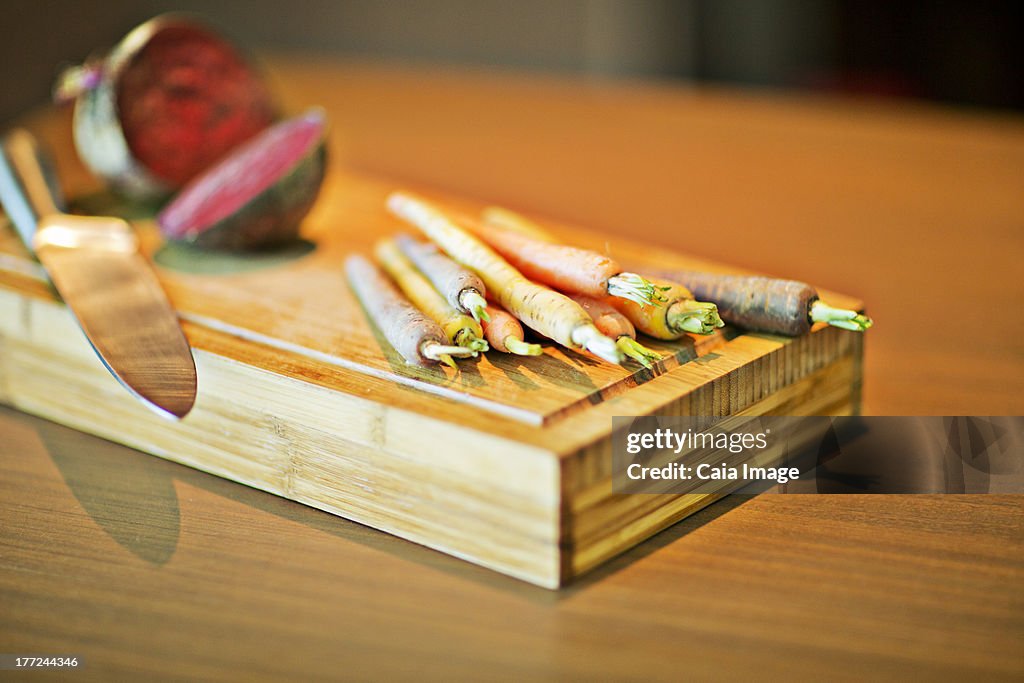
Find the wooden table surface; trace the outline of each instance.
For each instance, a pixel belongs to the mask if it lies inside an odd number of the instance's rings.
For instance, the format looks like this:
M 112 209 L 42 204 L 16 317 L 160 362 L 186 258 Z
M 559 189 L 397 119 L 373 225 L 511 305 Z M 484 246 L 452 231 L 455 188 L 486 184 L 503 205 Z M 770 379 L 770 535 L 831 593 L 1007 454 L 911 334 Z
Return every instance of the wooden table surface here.
M 0 407 L 0 653 L 77 653 L 88 665 L 67 680 L 245 680 L 399 679 L 488 680 L 676 680 L 684 678 L 915 679 L 1021 679 L 1024 673 L 1024 520 L 1020 496 L 772 496 L 724 500 L 663 533 L 560 593 L 535 588 L 340 519 Z M 1020 414 L 1024 405 L 1024 351 L 1019 263 L 1024 248 L 1024 120 L 1012 116 L 925 106 L 688 89 L 668 84 L 587 82 L 471 71 L 447 72 L 279 57 L 271 62 L 272 77 L 290 110 L 323 103 L 331 116 L 333 162 L 473 196 L 765 272 L 794 277 L 862 297 L 877 321 L 866 346 L 865 414 Z M 60 170 L 73 192 L 90 186 L 71 153 L 66 116 L 43 111 L 28 123 L 57 149 Z

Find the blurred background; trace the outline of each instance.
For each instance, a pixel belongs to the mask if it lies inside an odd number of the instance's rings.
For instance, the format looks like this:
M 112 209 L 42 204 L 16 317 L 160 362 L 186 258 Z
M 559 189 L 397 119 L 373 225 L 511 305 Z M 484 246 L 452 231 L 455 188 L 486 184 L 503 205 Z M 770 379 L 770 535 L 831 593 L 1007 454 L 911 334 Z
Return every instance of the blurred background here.
M 5 86 L 0 92 L 0 122 L 6 122 L 34 104 L 45 101 L 59 64 L 79 61 L 96 49 L 110 46 L 131 27 L 159 12 L 178 10 L 199 12 L 254 50 L 313 52 L 379 60 L 398 60 L 574 74 L 596 77 L 634 76 L 848 93 L 869 96 L 918 98 L 959 104 L 1024 109 L 1024 4 L 998 1 L 866 0 L 475 0 L 225 0 L 106 0 L 98 4 L 63 1 L 22 3 L 0 42 L 0 65 Z

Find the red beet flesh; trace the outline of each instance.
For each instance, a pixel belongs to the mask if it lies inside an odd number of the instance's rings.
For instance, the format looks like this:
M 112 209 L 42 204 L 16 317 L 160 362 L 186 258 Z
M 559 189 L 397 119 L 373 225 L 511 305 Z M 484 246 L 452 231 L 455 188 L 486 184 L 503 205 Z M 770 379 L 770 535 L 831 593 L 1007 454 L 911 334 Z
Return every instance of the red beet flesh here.
M 118 80 L 116 93 L 119 118 L 125 138 L 134 157 L 153 174 L 173 187 L 179 187 L 217 161 L 227 152 L 273 123 L 274 113 L 271 97 L 259 78 L 230 44 L 204 28 L 192 25 L 171 25 L 156 32 L 123 69 Z
M 288 196 L 266 205 L 267 211 L 308 210 L 322 177 L 322 167 L 301 176 L 307 186 L 294 189 L 274 187 L 290 178 L 322 146 L 325 121 L 322 111 L 315 110 L 277 124 L 246 143 L 186 186 L 157 218 L 165 237 L 176 240 L 192 240 L 205 231 L 221 227 L 230 219 L 239 215 L 243 208 L 252 210 L 257 219 L 267 218 L 259 215 L 256 199 L 272 195 L 275 191 L 296 193 L 295 202 L 306 203 L 304 207 L 290 206 Z M 309 195 L 308 203 L 298 195 Z

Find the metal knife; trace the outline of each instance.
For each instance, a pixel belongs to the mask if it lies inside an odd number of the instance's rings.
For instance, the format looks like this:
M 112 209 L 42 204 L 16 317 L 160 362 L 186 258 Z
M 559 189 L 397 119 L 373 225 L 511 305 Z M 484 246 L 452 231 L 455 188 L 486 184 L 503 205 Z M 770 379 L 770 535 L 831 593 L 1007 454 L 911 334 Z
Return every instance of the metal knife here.
M 31 134 L 18 128 L 5 136 L 0 144 L 0 202 L 24 243 L 33 251 L 104 365 L 132 394 L 164 417 L 181 418 L 191 410 L 196 398 L 197 378 L 193 355 L 175 314 L 149 263 L 139 251 L 137 238 L 128 223 L 118 218 L 76 216 L 63 213 L 47 161 Z

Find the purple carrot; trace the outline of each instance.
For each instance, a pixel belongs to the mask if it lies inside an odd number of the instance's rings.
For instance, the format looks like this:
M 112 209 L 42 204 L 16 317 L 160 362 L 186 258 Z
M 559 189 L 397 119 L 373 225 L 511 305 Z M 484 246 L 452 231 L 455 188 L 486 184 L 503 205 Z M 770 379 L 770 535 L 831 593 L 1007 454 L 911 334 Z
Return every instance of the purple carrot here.
M 673 270 L 659 273 L 663 277 L 676 281 L 690 289 L 696 299 L 716 303 L 722 320 L 746 329 L 796 336 L 808 332 L 814 322 L 824 322 L 844 329 L 864 331 L 873 325 L 871 319 L 852 310 L 833 308 L 821 301 L 816 290 L 808 284 L 796 281 L 757 276 L 731 275 L 691 271 Z
M 446 299 L 452 307 L 470 315 L 479 323 L 481 319 L 486 320 L 486 290 L 483 282 L 478 275 L 457 263 L 446 255 L 434 244 L 420 241 L 406 234 L 400 234 L 393 239 L 401 251 Z
M 410 303 L 375 265 L 363 256 L 353 254 L 345 261 L 345 269 L 350 285 L 372 319 L 390 343 L 409 363 L 420 364 L 439 362 L 455 367 L 451 356 L 466 356 L 472 353 L 469 349 L 448 345 L 448 341 L 441 327 Z

